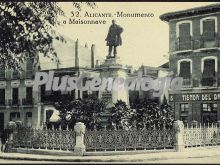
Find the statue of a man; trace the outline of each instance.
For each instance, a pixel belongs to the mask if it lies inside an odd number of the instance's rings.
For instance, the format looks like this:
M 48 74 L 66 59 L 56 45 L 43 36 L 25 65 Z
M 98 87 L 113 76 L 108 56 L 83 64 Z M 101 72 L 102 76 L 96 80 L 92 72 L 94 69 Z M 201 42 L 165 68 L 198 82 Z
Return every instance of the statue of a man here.
M 123 28 L 118 25 L 117 25 L 115 20 L 112 20 L 112 24 L 109 29 L 108 34 L 105 40 L 107 41 L 107 46 L 109 46 L 109 50 L 108 57 L 109 58 L 113 57 L 111 56 L 112 52 L 112 48 L 114 48 L 114 50 L 113 54 L 114 54 L 113 58 L 115 58 L 117 54 L 117 46 L 122 45 L 121 33 L 123 32 Z

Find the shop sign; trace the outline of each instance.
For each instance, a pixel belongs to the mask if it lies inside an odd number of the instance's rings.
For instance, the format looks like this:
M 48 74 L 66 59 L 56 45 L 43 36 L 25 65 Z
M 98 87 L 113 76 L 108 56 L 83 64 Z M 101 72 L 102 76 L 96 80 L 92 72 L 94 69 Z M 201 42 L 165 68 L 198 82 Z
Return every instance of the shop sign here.
M 191 93 L 185 94 L 185 93 L 183 94 L 170 94 L 169 97 L 169 101 L 172 102 L 188 102 L 192 101 L 190 102 L 197 101 L 220 101 L 220 93 Z

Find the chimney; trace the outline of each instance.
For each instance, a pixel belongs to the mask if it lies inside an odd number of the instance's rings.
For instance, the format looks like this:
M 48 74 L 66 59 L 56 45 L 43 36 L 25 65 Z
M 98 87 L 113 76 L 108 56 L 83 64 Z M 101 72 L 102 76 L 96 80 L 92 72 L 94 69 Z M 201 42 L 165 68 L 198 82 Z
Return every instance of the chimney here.
M 95 60 L 95 56 L 94 58 L 95 54 L 95 46 L 96 45 L 92 44 L 91 49 L 91 68 L 92 68 L 96 67 L 94 66 Z
M 99 60 L 96 60 L 96 67 L 99 67 L 100 63 L 99 64 Z
M 75 43 L 75 67 L 78 68 L 79 66 L 79 40 L 77 39 Z

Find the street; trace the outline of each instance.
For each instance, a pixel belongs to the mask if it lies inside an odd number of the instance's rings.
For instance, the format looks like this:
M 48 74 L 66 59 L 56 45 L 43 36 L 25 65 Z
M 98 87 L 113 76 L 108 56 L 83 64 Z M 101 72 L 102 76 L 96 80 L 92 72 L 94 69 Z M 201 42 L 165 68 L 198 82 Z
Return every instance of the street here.
M 141 162 L 142 161 L 134 162 L 131 163 L 135 163 L 168 163 L 206 163 L 219 164 L 220 162 L 220 156 L 214 156 L 212 157 L 207 157 L 189 158 L 185 159 L 185 158 L 176 159 L 172 159 L 154 160 L 148 160 Z M 21 160 L 16 160 L 4 159 L 0 159 L 0 163 L 11 163 L 26 164 L 24 163 L 33 164 L 52 164 L 57 163 L 55 164 L 64 163 L 69 163 L 74 164 L 72 163 L 79 164 L 76 162 L 71 162 L 47 161 L 39 161 Z M 91 163 L 95 163 L 97 164 L 99 162 L 88 162 Z M 119 162 L 117 163 L 122 163 L 124 164 L 126 162 Z M 85 162 L 80 162 L 83 163 L 87 163 Z M 111 163 L 109 162 L 108 162 L 106 163 Z M 104 163 L 103 161 L 102 163 Z M 116 163 L 115 161 L 114 163 Z

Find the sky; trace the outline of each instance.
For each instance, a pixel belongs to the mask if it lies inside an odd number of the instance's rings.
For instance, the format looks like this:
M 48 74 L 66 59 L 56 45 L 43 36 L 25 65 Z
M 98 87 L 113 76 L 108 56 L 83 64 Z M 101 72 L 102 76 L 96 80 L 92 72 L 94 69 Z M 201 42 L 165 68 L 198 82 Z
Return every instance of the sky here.
M 160 20 L 159 16 L 165 13 L 170 12 L 208 5 L 215 3 L 216 2 L 96 2 L 96 8 L 92 9 L 86 6 L 83 6 L 80 15 L 81 15 L 80 19 L 85 20 L 105 20 L 107 24 L 100 24 L 96 25 L 92 24 L 63 24 L 63 19 L 68 21 L 71 16 L 71 11 L 76 11 L 72 6 L 71 2 L 62 2 L 60 5 L 64 10 L 66 14 L 66 18 L 60 17 L 61 26 L 57 28 L 58 31 L 68 37 L 74 40 L 78 38 L 81 45 L 85 45 L 87 43 L 89 47 L 93 44 L 97 45 L 96 46 L 96 51 L 98 56 L 105 58 L 108 54 L 108 48 L 105 40 L 109 27 L 111 24 L 112 19 L 115 19 L 117 24 L 121 26 L 124 30 L 121 36 L 122 38 L 122 46 L 118 47 L 118 55 L 123 65 L 131 65 L 135 68 L 142 66 L 140 65 L 153 66 L 159 66 L 168 61 L 169 43 L 169 28 L 167 23 Z M 116 13 L 117 11 L 121 11 L 125 13 L 153 13 L 155 17 L 125 17 L 121 18 L 117 17 L 103 18 L 95 17 L 97 18 L 92 18 L 84 17 L 85 12 L 94 13 Z

